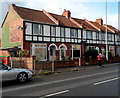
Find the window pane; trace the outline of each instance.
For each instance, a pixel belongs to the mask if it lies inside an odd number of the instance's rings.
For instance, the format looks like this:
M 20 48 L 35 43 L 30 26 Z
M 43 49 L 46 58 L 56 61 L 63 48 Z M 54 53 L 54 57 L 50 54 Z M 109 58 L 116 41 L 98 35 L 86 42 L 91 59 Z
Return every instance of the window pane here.
M 87 31 L 86 34 L 86 38 L 91 39 L 92 39 L 92 32 L 91 31 Z
M 46 52 L 47 46 L 46 44 L 39 44 L 35 43 L 34 45 L 32 42 L 32 48 L 31 52 L 32 50 L 32 55 L 35 55 L 36 56 L 36 60 L 43 61 L 41 60 L 46 60 L 47 59 L 46 54 L 47 56 L 47 50 Z
M 38 28 L 38 24 L 33 24 L 33 33 L 34 35 L 38 35 L 39 33 Z
M 100 33 L 96 32 L 96 39 L 99 39 L 99 34 Z
M 101 33 L 101 40 L 105 40 L 105 34 L 103 33 Z
M 38 24 L 33 24 L 33 34 L 36 35 L 41 35 L 42 33 L 42 25 Z
M 77 29 L 71 29 L 70 31 L 72 39 L 73 38 L 77 38 L 78 34 Z
M 62 26 L 61 28 L 61 37 L 64 37 L 65 35 L 65 30 Z
M 77 38 L 77 31 L 78 30 L 74 29 L 74 35 L 75 33 L 74 37 Z
M 32 24 L 30 23 L 25 23 L 26 30 L 25 28 L 26 35 L 27 34 L 31 35 L 32 33 Z
M 53 26 L 51 26 L 51 36 L 55 36 L 55 27 Z
M 43 33 L 42 29 L 43 31 L 42 25 L 39 24 L 38 27 L 38 31 L 39 35 L 42 35 L 42 31 Z
M 71 29 L 71 36 L 73 39 L 74 35 L 74 31 L 75 30 Z

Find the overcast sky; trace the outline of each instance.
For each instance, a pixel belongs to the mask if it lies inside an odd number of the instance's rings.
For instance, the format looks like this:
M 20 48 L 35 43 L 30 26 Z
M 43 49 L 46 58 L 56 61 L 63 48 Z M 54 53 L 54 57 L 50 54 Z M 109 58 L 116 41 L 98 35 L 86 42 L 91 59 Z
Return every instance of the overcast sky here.
M 3 10 L 1 11 L 0 12 L 0 25 L 2 24 L 2 20 L 3 21 L 8 9 L 8 5 L 13 3 L 19 6 L 21 6 L 34 9 L 41 10 L 45 9 L 46 11 L 57 14 L 61 15 L 64 9 L 70 10 L 71 12 L 71 16 L 77 18 L 83 19 L 85 18 L 91 21 L 95 21 L 98 18 L 102 18 L 104 22 L 104 24 L 106 23 L 106 19 L 105 12 L 106 14 L 105 8 L 106 8 L 105 4 L 105 0 L 84 0 L 84 3 L 83 0 L 22 0 L 24 1 L 20 0 L 9 0 L 9 2 L 5 2 L 8 0 L 2 0 L 1 4 L 0 5 L 0 10 Z M 118 1 L 120 0 L 106 0 L 108 1 L 107 4 L 108 5 L 107 9 L 108 23 L 109 25 L 113 25 L 114 27 L 118 28 Z

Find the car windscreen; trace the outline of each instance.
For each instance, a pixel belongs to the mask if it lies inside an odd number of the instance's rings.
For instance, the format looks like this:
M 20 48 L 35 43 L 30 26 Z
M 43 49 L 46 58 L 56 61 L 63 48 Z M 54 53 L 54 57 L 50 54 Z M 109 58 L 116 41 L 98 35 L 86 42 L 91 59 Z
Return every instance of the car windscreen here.
M 0 63 L 0 70 L 7 70 L 8 68 L 8 66 L 2 63 Z

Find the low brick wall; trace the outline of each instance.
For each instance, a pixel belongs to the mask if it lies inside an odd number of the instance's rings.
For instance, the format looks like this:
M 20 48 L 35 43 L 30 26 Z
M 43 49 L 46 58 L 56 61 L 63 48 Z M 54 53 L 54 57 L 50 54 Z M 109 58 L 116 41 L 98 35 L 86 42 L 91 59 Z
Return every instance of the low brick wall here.
M 23 58 L 17 57 L 12 57 L 11 59 L 10 57 L 11 64 L 10 62 L 11 65 L 9 66 L 12 66 L 14 68 L 26 68 L 32 70 L 34 69 L 34 66 L 33 57 L 21 57 Z
M 38 70 L 43 70 L 52 69 L 52 66 L 53 64 L 54 68 L 60 68 L 72 66 L 78 66 L 79 65 L 79 61 L 78 60 L 74 60 L 66 61 L 62 60 L 64 61 L 36 61 L 35 65 L 35 69 Z
M 119 57 L 115 57 L 111 58 L 108 59 L 108 63 L 120 62 L 120 55 Z M 89 59 L 88 61 L 90 62 L 85 62 L 85 65 L 89 65 L 98 64 L 98 63 L 97 59 Z M 103 64 L 106 63 L 106 59 L 103 59 L 102 62 Z

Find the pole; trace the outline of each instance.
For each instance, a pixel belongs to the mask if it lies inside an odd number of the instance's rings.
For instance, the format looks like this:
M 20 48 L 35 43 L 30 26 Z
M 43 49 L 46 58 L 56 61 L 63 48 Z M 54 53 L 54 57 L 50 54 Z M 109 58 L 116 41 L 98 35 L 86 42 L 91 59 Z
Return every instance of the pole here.
M 73 58 L 73 44 L 72 46 L 72 60 Z
M 107 32 L 108 32 L 107 27 L 107 0 L 106 1 L 106 61 L 108 61 L 108 43 L 107 38 L 108 40 L 107 35 L 108 35 Z

